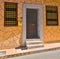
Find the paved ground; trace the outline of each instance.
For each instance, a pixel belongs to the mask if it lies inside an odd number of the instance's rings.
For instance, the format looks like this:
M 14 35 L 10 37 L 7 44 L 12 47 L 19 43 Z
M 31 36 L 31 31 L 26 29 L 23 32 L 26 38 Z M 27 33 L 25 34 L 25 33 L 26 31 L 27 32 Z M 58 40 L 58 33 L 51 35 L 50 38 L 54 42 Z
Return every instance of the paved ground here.
M 55 51 L 51 51 L 40 53 L 33 54 L 22 56 L 10 58 L 7 59 L 60 59 L 60 50 L 53 50 Z
M 17 49 L 14 48 L 10 49 L 0 50 L 0 56 L 1 57 L 2 56 L 6 56 L 11 59 L 14 59 L 16 55 L 16 57 L 16 58 L 17 59 L 29 59 L 27 58 L 32 59 L 49 59 L 47 58 L 53 59 L 59 59 L 60 57 L 60 49 L 59 51 L 60 47 L 60 43 L 49 43 L 51 44 L 47 43 L 49 44 L 44 44 L 44 47 L 35 49 L 29 49 L 25 50 Z M 1 53 L 2 51 L 6 51 L 6 53 L 2 52 L 4 53 Z M 33 53 L 31 52 L 35 51 L 34 53 Z M 38 53 L 36 55 L 35 52 Z M 17 56 L 19 56 L 21 57 L 17 57 Z M 38 51 L 39 53 L 36 52 Z M 57 49 L 56 50 L 56 48 L 57 48 Z M 54 51 L 55 50 L 57 51 Z M 41 53 L 41 51 L 42 51 L 42 52 Z M 44 51 L 45 51 L 45 52 L 44 53 Z M 48 51 L 50 52 L 47 52 Z M 29 55 L 28 56 L 28 54 L 29 54 Z M 13 58 L 10 58 L 11 57 Z M 50 57 L 51 57 L 52 58 L 50 58 Z
M 13 49 L 6 49 L 2 51 L 6 51 L 6 55 L 9 55 L 21 53 L 32 51 L 40 50 L 49 49 L 60 47 L 60 43 L 48 43 L 43 45 L 45 46 L 37 49 L 29 49 L 25 50 L 17 49 L 11 48 Z

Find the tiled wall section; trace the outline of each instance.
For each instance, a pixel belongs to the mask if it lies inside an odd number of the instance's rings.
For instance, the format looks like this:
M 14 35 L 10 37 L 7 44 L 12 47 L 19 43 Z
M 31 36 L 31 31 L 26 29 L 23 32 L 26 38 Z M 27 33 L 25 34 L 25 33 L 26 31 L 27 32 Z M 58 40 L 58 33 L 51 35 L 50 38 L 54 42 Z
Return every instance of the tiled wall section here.
M 12 27 L 4 27 L 4 2 L 11 2 L 18 3 L 18 19 L 19 23 L 22 19 L 20 18 L 23 17 L 22 14 L 23 13 L 22 8 L 24 3 L 38 4 L 43 4 L 44 8 L 44 17 L 43 15 L 44 19 L 44 42 L 58 41 L 60 41 L 60 21 L 59 21 L 59 25 L 57 26 L 46 26 L 46 17 L 45 6 L 47 5 L 51 5 L 58 6 L 58 13 L 60 13 L 60 6 L 59 8 L 60 4 L 60 1 L 58 0 L 0 0 L 0 49 L 11 48 L 16 47 L 20 45 L 21 45 L 22 41 L 22 26 L 18 24 L 20 26 Z M 60 16 L 59 18 L 60 14 L 57 15 L 59 15 L 58 17 L 58 19 L 60 19 Z M 18 38 L 17 39 L 17 37 L 18 37 Z M 19 45 L 19 43 L 20 43 L 20 44 Z

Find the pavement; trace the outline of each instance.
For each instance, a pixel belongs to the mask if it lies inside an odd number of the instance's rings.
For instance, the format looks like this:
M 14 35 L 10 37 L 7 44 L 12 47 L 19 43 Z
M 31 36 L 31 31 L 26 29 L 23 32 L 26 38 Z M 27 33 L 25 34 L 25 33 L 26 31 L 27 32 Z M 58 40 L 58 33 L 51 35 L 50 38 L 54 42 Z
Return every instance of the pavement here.
M 13 49 L 8 49 L 0 50 L 0 59 L 3 57 L 4 59 L 5 57 L 8 58 L 19 56 L 22 56 L 31 54 L 40 53 L 48 51 L 51 51 L 60 49 L 60 43 L 47 43 L 43 45 L 45 46 L 43 47 L 34 49 L 30 49 L 24 50 L 12 48 Z
M 10 58 L 6 58 L 9 59 L 60 59 L 60 50 L 53 50 L 55 51 L 50 51 L 41 53 L 37 53 L 28 55 L 21 56 Z

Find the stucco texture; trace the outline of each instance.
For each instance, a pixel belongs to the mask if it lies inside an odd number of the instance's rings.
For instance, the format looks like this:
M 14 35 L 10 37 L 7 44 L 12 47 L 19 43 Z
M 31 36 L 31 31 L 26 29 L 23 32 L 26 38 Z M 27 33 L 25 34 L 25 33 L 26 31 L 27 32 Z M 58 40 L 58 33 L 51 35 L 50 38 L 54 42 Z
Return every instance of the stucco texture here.
M 22 23 L 20 25 L 20 20 L 22 22 L 22 20 L 23 14 L 22 16 L 23 11 L 22 8 L 24 3 L 37 4 L 42 4 L 44 7 L 44 12 L 43 10 L 44 13 L 44 17 L 43 15 L 44 21 L 44 25 L 43 23 L 44 27 L 44 39 L 43 39 L 45 43 L 48 42 L 55 42 L 53 41 L 57 42 L 55 41 L 60 41 L 60 22 L 59 18 L 60 20 L 60 13 L 59 15 L 60 11 L 60 0 L 0 0 L 0 49 L 13 48 L 14 48 L 20 45 L 21 47 L 22 43 Z M 14 26 L 8 27 L 4 26 L 4 2 L 11 2 L 18 3 L 18 26 Z M 46 23 L 46 10 L 45 6 L 47 5 L 58 6 L 58 22 L 59 20 L 58 24 L 59 24 L 58 26 L 47 26 Z

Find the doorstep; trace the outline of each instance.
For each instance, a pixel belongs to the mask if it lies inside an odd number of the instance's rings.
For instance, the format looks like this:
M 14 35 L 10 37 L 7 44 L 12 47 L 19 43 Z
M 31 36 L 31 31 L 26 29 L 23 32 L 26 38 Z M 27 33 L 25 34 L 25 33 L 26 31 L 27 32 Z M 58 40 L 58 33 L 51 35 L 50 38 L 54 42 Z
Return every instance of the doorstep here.
M 1 51 L 6 51 L 6 54 L 0 56 L 0 59 L 3 57 L 6 58 L 4 57 L 9 58 L 21 56 L 32 54 L 37 53 L 47 52 L 50 51 L 60 49 L 60 43 L 46 43 L 48 44 L 44 44 L 44 47 L 32 49 L 23 50 L 19 49 L 14 49 L 16 48 L 10 49 L 0 50 Z

